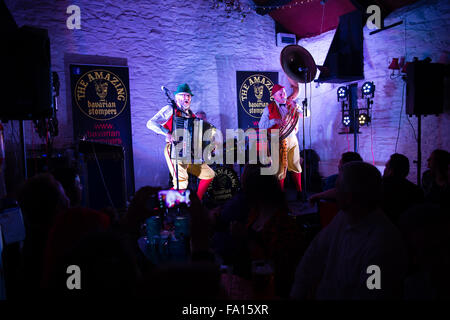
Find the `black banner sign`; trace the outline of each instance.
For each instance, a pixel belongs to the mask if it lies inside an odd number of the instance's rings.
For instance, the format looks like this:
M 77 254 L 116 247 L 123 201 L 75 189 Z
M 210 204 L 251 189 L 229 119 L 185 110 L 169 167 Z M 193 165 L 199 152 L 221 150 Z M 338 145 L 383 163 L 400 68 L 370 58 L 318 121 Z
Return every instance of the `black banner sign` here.
M 127 197 L 128 199 L 134 192 L 134 180 L 133 157 L 131 127 L 129 86 L 129 76 L 128 67 L 112 66 L 77 65 L 70 65 L 70 71 L 74 138 L 76 141 L 83 140 L 93 141 L 113 145 L 118 145 L 123 147 L 125 155 L 125 170 Z
M 278 84 L 278 72 L 239 71 L 237 71 L 236 76 L 238 115 L 238 128 L 245 130 L 249 128 L 257 128 L 259 120 L 264 110 L 272 100 L 271 95 L 271 90 L 274 84 Z

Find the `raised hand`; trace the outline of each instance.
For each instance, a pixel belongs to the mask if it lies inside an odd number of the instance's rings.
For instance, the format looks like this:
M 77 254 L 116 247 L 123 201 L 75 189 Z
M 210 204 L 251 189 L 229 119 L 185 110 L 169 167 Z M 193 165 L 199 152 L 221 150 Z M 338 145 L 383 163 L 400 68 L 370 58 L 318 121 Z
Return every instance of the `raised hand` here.
M 167 133 L 167 139 L 169 143 L 173 143 L 174 142 L 174 138 L 172 134 L 171 133 Z

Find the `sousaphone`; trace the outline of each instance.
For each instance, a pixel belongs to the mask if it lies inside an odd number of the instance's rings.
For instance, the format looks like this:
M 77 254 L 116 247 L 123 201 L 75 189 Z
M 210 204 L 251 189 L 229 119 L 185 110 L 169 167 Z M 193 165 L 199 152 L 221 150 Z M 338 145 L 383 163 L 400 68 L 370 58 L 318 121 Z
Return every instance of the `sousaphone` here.
M 311 54 L 304 48 L 298 45 L 289 45 L 282 49 L 280 56 L 280 63 L 283 70 L 287 76 L 293 90 L 292 94 L 288 96 L 287 100 L 290 102 L 298 97 L 299 91 L 299 83 L 308 83 L 314 80 L 316 75 L 318 66 L 317 67 Z M 299 112 L 293 107 L 283 120 L 283 123 L 280 128 L 280 140 L 285 139 L 294 130 L 299 118 Z

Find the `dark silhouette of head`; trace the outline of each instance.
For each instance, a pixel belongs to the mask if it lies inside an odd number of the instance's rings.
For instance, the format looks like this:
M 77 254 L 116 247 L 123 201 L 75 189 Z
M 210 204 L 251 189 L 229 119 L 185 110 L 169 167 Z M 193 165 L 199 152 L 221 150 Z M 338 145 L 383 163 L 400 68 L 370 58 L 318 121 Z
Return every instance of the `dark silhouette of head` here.
M 82 187 L 78 171 L 74 168 L 62 167 L 64 168 L 57 168 L 51 172 L 55 179 L 60 182 L 63 187 L 66 194 L 70 201 L 70 206 L 73 207 L 81 205 L 82 195 Z
M 18 201 L 24 215 L 25 222 L 28 226 L 37 227 L 49 227 L 52 222 L 54 217 L 59 211 L 68 207 L 69 201 L 65 194 L 64 190 L 60 183 L 49 173 L 43 173 L 35 176 L 27 180 L 21 188 L 18 197 Z
M 243 190 L 251 207 L 262 207 L 281 208 L 285 209 L 287 206 L 284 193 L 276 176 L 272 175 L 262 175 L 260 171 L 261 167 L 260 165 L 247 164 L 244 169 L 242 178 Z
M 315 150 L 311 149 L 305 149 L 300 152 L 300 156 L 302 157 L 303 161 L 303 165 L 306 166 L 306 167 L 309 172 L 308 174 L 319 174 L 319 167 L 320 157 Z
M 443 179 L 447 180 L 448 176 L 448 168 L 450 161 L 450 153 L 444 150 L 439 149 L 435 149 L 427 160 L 428 164 L 428 169 L 429 167 L 434 178 L 435 177 L 440 177 Z
M 422 203 L 414 206 L 410 208 L 401 215 L 399 221 L 399 229 L 402 233 L 405 244 L 408 251 L 410 272 L 426 272 L 430 277 L 430 283 L 437 298 L 448 297 L 448 288 L 450 284 L 450 276 L 448 272 L 450 265 L 450 217 L 445 208 L 436 204 L 428 203 Z
M 341 169 L 342 165 L 354 161 L 363 161 L 362 157 L 356 152 L 346 152 L 341 155 L 341 158 L 338 165 L 339 170 Z
M 380 205 L 382 194 L 382 182 L 381 175 L 377 168 L 370 164 L 359 161 L 353 161 L 343 165 L 339 174 L 336 186 L 337 190 L 337 194 L 338 206 L 345 211 L 358 212 L 358 211 L 367 212 L 374 210 Z
M 390 158 L 386 164 L 386 165 L 383 176 L 386 177 L 391 177 L 406 178 L 409 173 L 410 168 L 409 159 L 405 156 L 401 154 L 397 153 L 395 153 L 390 156 Z
M 158 188 L 149 186 L 144 186 L 139 189 L 135 194 L 131 201 L 125 218 L 125 222 L 129 232 L 139 235 L 140 226 L 146 219 L 152 216 L 160 214 L 158 210 L 159 206 L 158 193 L 162 188 Z

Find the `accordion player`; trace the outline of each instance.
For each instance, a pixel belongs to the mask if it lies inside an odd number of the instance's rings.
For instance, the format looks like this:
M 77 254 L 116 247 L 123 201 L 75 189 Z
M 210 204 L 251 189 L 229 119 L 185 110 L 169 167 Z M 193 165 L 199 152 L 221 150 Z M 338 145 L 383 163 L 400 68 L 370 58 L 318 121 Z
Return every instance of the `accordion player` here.
M 184 190 L 188 188 L 188 174 L 194 175 L 200 179 L 197 190 L 197 197 L 201 200 L 211 182 L 215 176 L 215 172 L 204 162 L 196 164 L 192 163 L 184 163 L 183 158 L 178 158 L 179 153 L 176 153 L 179 147 L 185 146 L 186 155 L 181 154 L 182 157 L 192 153 L 192 148 L 196 146 L 192 142 L 194 135 L 194 128 L 199 126 L 201 122 L 194 126 L 199 119 L 194 120 L 192 111 L 190 109 L 191 99 L 193 95 L 188 84 L 185 83 L 178 86 L 174 94 L 175 100 L 158 111 L 151 119 L 147 121 L 147 128 L 157 133 L 166 137 L 166 143 L 164 149 L 164 155 L 172 180 L 173 189 Z M 186 137 L 175 139 L 172 133 L 184 132 L 186 130 L 176 130 L 177 122 L 183 129 L 186 127 L 189 132 L 189 122 L 192 122 L 192 133 L 189 138 L 186 132 Z M 188 115 L 186 124 L 182 121 L 174 119 L 182 116 L 182 114 Z M 201 137 L 204 133 L 202 124 L 202 135 L 198 131 L 195 136 L 196 138 Z M 177 144 L 171 143 L 182 139 L 182 142 Z
M 213 125 L 201 119 L 197 118 L 174 117 L 173 122 L 173 133 L 174 141 L 171 145 L 171 150 L 170 155 L 171 159 L 177 160 L 185 163 L 200 164 L 211 161 L 211 152 L 207 152 L 213 150 L 213 146 L 208 147 L 211 143 L 217 130 Z

